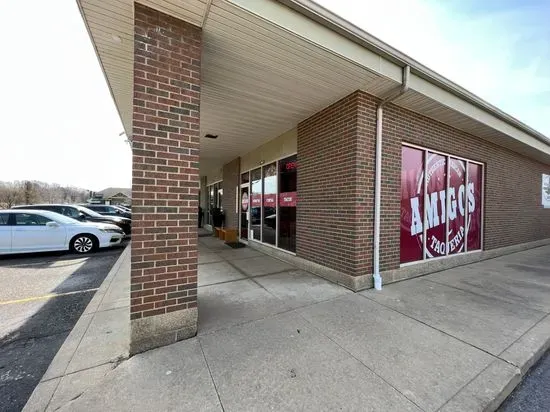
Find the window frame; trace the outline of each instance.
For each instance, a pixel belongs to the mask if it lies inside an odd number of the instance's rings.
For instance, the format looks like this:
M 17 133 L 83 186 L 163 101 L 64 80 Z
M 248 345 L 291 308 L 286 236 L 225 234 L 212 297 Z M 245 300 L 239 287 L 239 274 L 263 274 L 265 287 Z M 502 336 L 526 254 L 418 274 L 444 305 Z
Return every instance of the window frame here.
M 268 247 L 274 248 L 289 254 L 296 256 L 296 253 L 279 247 L 280 207 L 279 202 L 279 186 L 278 182 L 279 176 L 279 162 L 295 155 L 297 160 L 298 155 L 296 151 L 275 158 L 271 158 L 244 170 L 240 170 L 239 176 L 239 188 L 241 187 L 243 174 L 248 174 L 249 178 L 248 182 L 249 186 L 249 197 L 252 193 L 252 187 L 251 172 L 259 168 L 261 169 L 262 204 L 261 211 L 263 215 L 263 178 L 264 174 L 263 170 L 264 166 L 268 166 L 275 163 L 277 172 L 276 197 L 277 201 L 276 210 L 276 244 L 274 245 L 263 242 L 263 224 L 261 225 L 262 236 L 261 240 L 253 239 L 249 238 L 242 241 L 248 242 L 252 241 Z M 239 226 L 240 224 L 240 216 L 239 218 Z M 296 173 L 299 173 L 298 168 Z M 262 222 L 263 222 L 263 216 L 262 215 Z
M 0 216 L 5 215 L 7 216 L 6 223 L 7 224 L 4 224 L 0 223 L 0 226 L 13 226 L 14 218 L 15 213 L 6 212 L 2 212 L 1 214 L 0 212 Z
M 477 161 L 445 152 L 414 144 L 402 141 L 401 147 L 405 146 L 423 151 L 423 174 L 424 180 L 423 185 L 424 189 L 423 221 L 422 248 L 423 248 L 422 259 L 417 260 L 404 263 L 400 263 L 400 267 L 418 264 L 465 254 L 480 252 L 484 250 L 484 232 L 485 224 L 484 220 L 485 198 L 485 175 L 486 165 L 482 162 Z M 450 167 L 451 159 L 456 159 L 465 162 L 465 178 L 466 191 L 469 178 L 468 171 L 470 163 L 480 166 L 481 184 L 480 191 L 481 189 L 481 209 L 480 220 L 481 224 L 480 231 L 480 248 L 470 251 L 468 249 L 468 237 L 466 232 L 464 238 L 464 252 L 449 254 L 448 239 L 449 215 L 449 198 L 448 193 L 450 178 Z M 446 227 L 445 246 L 445 255 L 429 258 L 427 254 L 426 238 L 427 234 L 428 219 L 426 203 L 428 198 L 427 195 L 427 177 L 428 157 L 429 153 L 440 155 L 445 157 L 446 163 L 446 198 L 445 223 Z M 465 216 L 464 227 L 467 228 L 469 221 L 469 214 L 468 201 L 466 196 L 465 205 Z
M 46 220 L 49 219 L 48 218 L 39 214 L 33 213 L 29 213 L 26 212 L 22 213 L 16 213 L 13 222 L 16 227 L 20 226 L 37 227 L 46 227 L 48 222 L 52 222 L 54 220 Z M 35 216 L 37 216 L 48 221 L 45 222 L 47 223 L 41 224 L 35 224 L 37 225 L 31 224 L 18 224 L 17 219 L 17 217 L 22 215 Z

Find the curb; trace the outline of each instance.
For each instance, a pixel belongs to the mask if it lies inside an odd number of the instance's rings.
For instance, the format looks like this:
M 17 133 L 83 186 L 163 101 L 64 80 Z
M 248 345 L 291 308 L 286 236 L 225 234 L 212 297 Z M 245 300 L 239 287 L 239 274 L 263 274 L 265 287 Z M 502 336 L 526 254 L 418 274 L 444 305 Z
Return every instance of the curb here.
M 536 324 L 505 350 L 486 368 L 446 403 L 439 411 L 444 412 L 473 411 L 493 412 L 497 410 L 530 370 L 550 348 L 550 315 L 546 315 Z
M 63 343 L 29 398 L 22 411 L 44 411 L 49 407 L 51 402 L 60 386 L 62 379 L 76 373 L 81 372 L 81 370 L 69 371 L 69 366 L 97 313 L 104 311 L 108 311 L 110 309 L 99 310 L 110 288 L 124 261 L 129 258 L 130 250 L 130 245 L 127 245 L 104 279 L 100 286 L 82 313 L 80 317 Z M 122 358 L 112 359 L 110 362 L 114 368 L 119 364 L 121 360 L 127 358 L 127 353 Z M 91 367 L 106 366 L 105 364 Z M 90 382 L 91 387 L 94 383 Z

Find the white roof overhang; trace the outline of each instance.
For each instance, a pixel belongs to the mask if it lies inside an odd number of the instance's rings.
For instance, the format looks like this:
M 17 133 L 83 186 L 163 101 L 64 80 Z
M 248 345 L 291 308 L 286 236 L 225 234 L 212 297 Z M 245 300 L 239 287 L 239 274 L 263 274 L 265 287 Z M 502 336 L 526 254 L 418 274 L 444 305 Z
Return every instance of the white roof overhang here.
M 409 91 L 393 103 L 544 162 L 550 163 L 550 141 L 544 136 L 361 30 L 310 1 L 302 0 L 139 0 L 140 3 L 201 27 L 203 31 L 203 48 L 201 81 L 201 172 L 222 164 L 255 148 L 282 133 L 326 106 L 356 90 L 360 89 L 382 98 L 401 83 L 403 66 L 411 66 Z M 133 51 L 133 2 L 129 0 L 77 0 L 127 134 L 131 137 L 132 123 Z M 220 138 L 213 140 L 202 138 L 207 133 L 217 134 Z

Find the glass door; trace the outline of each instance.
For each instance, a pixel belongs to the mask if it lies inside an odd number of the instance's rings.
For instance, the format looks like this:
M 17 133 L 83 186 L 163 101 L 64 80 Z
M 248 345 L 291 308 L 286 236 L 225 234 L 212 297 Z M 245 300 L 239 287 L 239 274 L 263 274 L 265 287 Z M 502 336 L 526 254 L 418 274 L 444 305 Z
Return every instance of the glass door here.
M 242 184 L 240 190 L 240 238 L 244 240 L 248 240 L 249 226 L 249 216 L 250 204 L 249 183 L 245 184 Z
M 278 235 L 278 247 L 292 252 L 296 252 L 296 216 L 297 194 L 297 157 L 295 155 L 279 161 L 279 188 L 278 192 L 279 196 L 279 212 Z

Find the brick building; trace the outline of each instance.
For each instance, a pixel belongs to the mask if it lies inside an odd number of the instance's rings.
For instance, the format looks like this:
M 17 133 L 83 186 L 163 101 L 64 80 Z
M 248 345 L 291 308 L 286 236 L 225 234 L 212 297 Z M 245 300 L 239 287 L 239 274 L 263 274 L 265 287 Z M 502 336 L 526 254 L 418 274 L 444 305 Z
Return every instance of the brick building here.
M 197 212 L 199 203 L 206 212 L 205 225 L 212 225 L 212 208 L 223 208 L 226 226 L 239 229 L 239 240 L 355 290 L 372 287 L 374 279 L 390 282 L 550 242 L 550 209 L 543 208 L 542 176 L 550 174 L 550 140 L 484 101 L 309 0 L 188 0 L 181 2 L 158 0 L 77 0 L 125 128 L 133 143 L 133 217 L 131 296 L 132 353 L 195 335 L 197 326 Z

